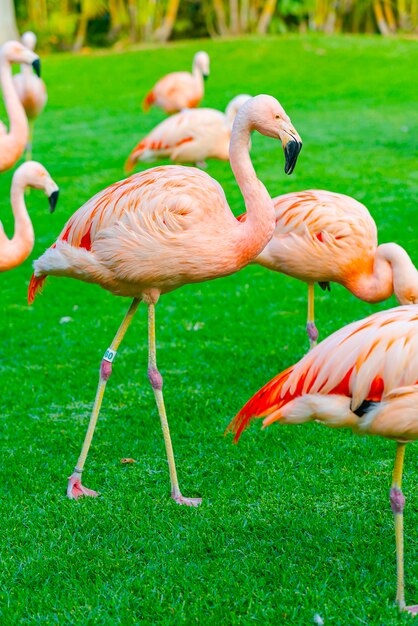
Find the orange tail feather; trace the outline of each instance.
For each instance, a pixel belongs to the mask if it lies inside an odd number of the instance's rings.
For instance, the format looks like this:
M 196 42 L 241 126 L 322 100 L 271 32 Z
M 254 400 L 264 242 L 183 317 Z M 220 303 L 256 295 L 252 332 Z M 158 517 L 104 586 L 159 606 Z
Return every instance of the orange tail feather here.
M 281 390 L 284 384 L 293 370 L 293 366 L 279 374 L 264 386 L 247 402 L 233 419 L 227 428 L 226 432 L 232 431 L 235 435 L 234 442 L 237 443 L 242 433 L 249 425 L 252 419 L 264 417 L 285 404 L 291 400 L 294 394 L 287 393 L 282 399 L 280 396 Z
M 46 278 L 46 276 L 37 277 L 33 274 L 30 281 L 28 289 L 28 304 L 30 305 L 33 303 L 37 293 L 42 291 Z
M 134 168 L 140 156 L 145 148 L 145 144 L 142 140 L 132 151 L 128 157 L 125 163 L 124 168 L 125 172 L 129 174 Z
M 150 91 L 145 98 L 143 102 L 143 108 L 145 112 L 147 112 L 156 99 L 154 94 L 153 91 Z

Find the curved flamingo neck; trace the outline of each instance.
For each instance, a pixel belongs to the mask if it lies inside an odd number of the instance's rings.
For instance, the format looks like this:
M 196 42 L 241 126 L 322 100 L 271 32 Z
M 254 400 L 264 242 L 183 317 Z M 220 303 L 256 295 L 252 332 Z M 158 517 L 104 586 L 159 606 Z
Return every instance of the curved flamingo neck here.
M 14 233 L 10 243 L 10 247 L 17 259 L 21 262 L 29 255 L 33 248 L 35 236 L 33 226 L 29 215 L 26 208 L 24 197 L 24 192 L 26 185 L 13 179 L 11 189 L 11 203 L 14 220 Z
M 273 235 L 275 227 L 275 214 L 273 202 L 263 183 L 258 179 L 250 157 L 249 151 L 251 128 L 247 119 L 242 117 L 235 119 L 230 142 L 230 161 L 232 169 L 244 199 L 247 212 L 245 221 L 238 222 L 238 238 L 237 245 L 243 265 L 248 263 L 262 251 Z
M 9 120 L 9 129 L 8 136 L 18 143 L 25 145 L 27 141 L 29 130 L 27 118 L 23 107 L 20 101 L 13 83 L 11 65 L 4 57 L 0 57 L 0 79 L 4 102 Z
M 22 64 L 20 67 L 22 75 L 24 76 L 25 81 L 30 80 L 33 75 L 33 71 L 31 66 L 27 64 Z
M 417 288 L 418 284 L 418 272 L 406 251 L 400 246 L 394 243 L 389 243 L 378 246 L 376 250 L 372 273 L 361 275 L 353 285 L 348 288 L 358 297 L 369 302 L 380 302 L 390 297 L 394 291 L 399 302 L 406 303 L 404 300 L 407 296 L 407 292 L 412 288 Z
M 196 82 L 201 90 L 203 91 L 204 87 L 204 84 L 203 73 L 196 61 L 194 61 L 193 64 L 192 69 L 192 73 L 194 77 Z

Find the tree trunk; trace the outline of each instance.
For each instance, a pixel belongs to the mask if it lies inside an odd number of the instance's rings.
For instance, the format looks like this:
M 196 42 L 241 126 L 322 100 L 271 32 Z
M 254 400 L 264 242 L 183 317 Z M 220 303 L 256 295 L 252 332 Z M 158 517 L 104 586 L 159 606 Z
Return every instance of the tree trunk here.
M 178 11 L 179 5 L 179 0 L 169 0 L 168 7 L 161 26 L 157 29 L 155 33 L 155 37 L 158 41 L 162 42 L 166 42 L 170 38 L 176 19 Z
M 384 12 L 386 19 L 387 25 L 388 23 L 389 28 L 392 33 L 396 33 L 397 29 L 397 25 L 390 1 L 387 0 L 383 0 L 383 6 Z
M 217 20 L 217 25 L 220 36 L 224 36 L 229 34 L 229 30 L 226 24 L 225 12 L 222 0 L 214 0 L 214 8 Z
M 230 0 L 230 21 L 231 31 L 234 35 L 238 34 L 240 29 L 239 26 L 239 13 L 238 0 Z
M 73 47 L 73 51 L 79 51 L 84 45 L 87 33 L 88 22 L 89 20 L 85 14 L 81 14 L 79 19 L 78 30 L 77 28 L 76 38 Z
M 14 39 L 18 39 L 19 36 L 16 21 L 14 8 L 14 4 L 13 0 L 0 0 L 0 45 L 9 40 Z
M 240 26 L 241 32 L 245 33 L 248 31 L 249 23 L 249 0 L 242 0 L 241 3 L 240 22 Z
M 271 20 L 274 14 L 275 8 L 276 8 L 277 0 L 266 0 L 265 4 L 258 23 L 257 30 L 258 34 L 266 34 Z
M 383 11 L 382 7 L 379 0 L 374 0 L 373 4 L 373 8 L 376 20 L 378 27 L 380 33 L 385 36 L 390 36 L 391 32 L 386 22 Z

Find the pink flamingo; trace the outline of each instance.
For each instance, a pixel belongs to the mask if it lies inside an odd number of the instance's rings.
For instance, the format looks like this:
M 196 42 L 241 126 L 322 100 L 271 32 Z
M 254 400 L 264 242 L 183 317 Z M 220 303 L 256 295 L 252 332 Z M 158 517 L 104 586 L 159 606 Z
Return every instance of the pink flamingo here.
M 348 427 L 358 434 L 376 435 L 397 441 L 397 448 L 390 499 L 391 506 L 395 519 L 396 548 L 397 552 L 397 590 L 396 599 L 400 610 L 418 614 L 418 605 L 406 607 L 404 595 L 403 539 L 403 512 L 405 501 L 401 488 L 403 462 L 406 443 L 418 439 L 418 305 L 400 307 L 377 313 L 343 328 L 331 335 L 308 353 L 303 359 L 274 378 L 253 396 L 234 418 L 229 427 L 235 434 L 236 442 L 253 417 L 264 417 L 263 427 L 277 421 L 282 424 L 299 424 L 314 420 L 334 428 Z
M 202 51 L 196 53 L 193 60 L 192 73 L 183 71 L 170 73 L 159 80 L 148 94 L 144 100 L 144 110 L 146 111 L 153 105 L 162 109 L 169 114 L 178 112 L 185 108 L 192 108 L 197 107 L 204 95 L 204 81 L 209 75 L 209 57 L 206 52 Z
M 282 195 L 273 199 L 276 217 L 276 227 L 273 237 L 254 262 L 268 268 L 288 275 L 308 283 L 308 303 L 307 330 L 312 348 L 316 343 L 318 333 L 314 320 L 314 283 L 318 282 L 323 289 L 330 289 L 330 282 L 340 283 L 358 298 L 373 303 L 385 300 L 394 292 L 399 304 L 418 303 L 418 272 L 407 253 L 402 247 L 394 243 L 378 245 L 376 224 L 365 206 L 347 195 L 318 190 L 310 190 Z M 244 215 L 237 219 L 246 219 Z
M 38 76 L 33 73 L 32 68 L 25 64 L 21 66 L 21 72 L 13 77 L 16 91 L 25 111 L 29 124 L 29 139 L 26 148 L 26 159 L 30 161 L 32 153 L 33 130 L 35 120 L 43 110 L 47 102 L 47 94 L 44 81 Z M 37 40 L 36 36 L 32 31 L 27 31 L 22 36 L 21 40 L 24 46 L 33 51 L 35 48 Z
M 58 198 L 58 187 L 47 171 L 41 164 L 34 161 L 28 161 L 20 166 L 13 174 L 11 189 L 11 203 L 15 225 L 13 237 L 9 240 L 4 231 L 0 221 L 0 271 L 10 270 L 19 265 L 27 258 L 33 249 L 34 241 L 34 230 L 26 208 L 24 194 L 25 189 L 29 187 L 43 190 L 49 199 L 50 211 L 54 211 Z
M 101 363 L 98 390 L 87 433 L 77 465 L 69 480 L 67 495 L 71 498 L 98 495 L 81 484 L 81 477 L 97 420 L 105 388 L 117 350 L 140 302 L 148 304 L 148 333 L 149 349 L 148 376 L 153 389 L 162 427 L 169 467 L 172 497 L 177 503 L 196 506 L 202 501 L 197 498 L 184 498 L 180 492 L 162 391 L 163 380 L 157 368 L 155 334 L 155 306 L 160 296 L 186 284 L 210 280 L 234 273 L 246 265 L 263 249 L 274 231 L 274 209 L 268 192 L 256 176 L 249 154 L 250 135 L 253 130 L 282 141 L 286 158 L 285 172 L 291 174 L 301 147 L 300 138 L 280 104 L 272 96 L 261 95 L 251 99 L 241 107 L 235 120 L 230 147 L 231 166 L 246 203 L 248 218 L 245 223 L 238 222 L 230 210 L 221 186 L 204 172 L 191 167 L 171 166 L 153 168 L 116 183 L 96 195 L 78 210 L 65 226 L 56 243 L 34 263 L 35 271 L 29 287 L 28 299 L 31 303 L 47 275 L 66 276 L 97 284 L 117 295 L 134 298 L 131 306 Z
M 5 104 L 10 126 L 8 134 L 3 124 L 0 128 L 0 172 L 10 169 L 18 160 L 22 155 L 28 140 L 29 129 L 28 122 L 24 109 L 20 101 L 13 83 L 11 65 L 13 63 L 32 65 L 38 76 L 40 76 L 40 58 L 32 51 L 23 46 L 20 42 L 14 41 L 8 41 L 0 49 L 0 80 Z
M 133 150 L 126 161 L 125 168 L 126 172 L 131 172 L 138 161 L 146 161 L 150 162 L 166 158 L 176 162 L 191 162 L 202 167 L 206 166 L 205 161 L 208 157 L 223 160 L 229 160 L 229 147 L 232 125 L 238 110 L 251 96 L 242 94 L 234 98 L 227 106 L 225 114 L 217 110 L 209 108 L 191 109 L 184 109 L 180 112 L 166 119 L 155 127 Z

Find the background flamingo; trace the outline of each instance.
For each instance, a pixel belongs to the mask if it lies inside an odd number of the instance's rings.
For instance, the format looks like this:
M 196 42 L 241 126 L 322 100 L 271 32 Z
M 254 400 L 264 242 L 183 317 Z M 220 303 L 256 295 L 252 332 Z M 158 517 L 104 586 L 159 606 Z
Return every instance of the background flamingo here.
M 180 112 L 166 119 L 155 127 L 133 150 L 126 161 L 125 170 L 130 173 L 138 161 L 154 161 L 160 159 L 168 158 L 173 161 L 194 163 L 202 167 L 206 166 L 205 161 L 208 157 L 223 160 L 229 160 L 229 147 L 232 125 L 238 110 L 251 96 L 242 94 L 237 96 L 228 104 L 225 113 L 210 108 L 184 109 Z
M 405 500 L 401 488 L 403 462 L 406 443 L 418 439 L 418 305 L 413 305 L 383 311 L 351 324 L 331 335 L 310 352 L 299 362 L 274 378 L 252 397 L 236 416 L 228 428 L 234 432 L 236 442 L 253 417 L 264 417 L 263 427 L 277 421 L 283 424 L 297 424 L 315 420 L 333 428 L 348 427 L 358 434 L 377 435 L 398 441 L 390 499 L 395 518 L 396 547 L 397 551 L 397 591 L 396 600 L 401 610 L 418 613 L 418 606 L 405 607 L 404 595 L 403 544 L 403 512 Z
M 294 168 L 301 145 L 299 137 L 279 103 L 272 97 L 263 95 L 251 99 L 240 109 L 234 125 L 231 141 L 231 165 L 247 206 L 248 218 L 244 224 L 237 221 L 229 208 L 221 186 L 205 173 L 193 168 L 174 166 L 153 168 L 115 184 L 96 195 L 76 212 L 66 225 L 56 243 L 34 263 L 35 273 L 29 287 L 29 302 L 33 301 L 36 292 L 41 287 L 46 275 L 66 276 L 97 284 L 117 295 L 133 297 L 132 304 L 101 364 L 97 395 L 86 437 L 77 465 L 69 481 L 67 494 L 70 498 L 98 495 L 81 484 L 81 476 L 97 420 L 105 388 L 116 352 L 140 302 L 148 304 L 148 329 L 149 351 L 148 374 L 154 393 L 161 421 L 169 465 L 172 496 L 176 503 L 197 506 L 201 499 L 183 497 L 179 488 L 162 391 L 162 379 L 156 363 L 155 326 L 155 306 L 160 296 L 185 284 L 208 280 L 228 275 L 242 268 L 263 249 L 274 231 L 274 211 L 270 196 L 256 176 L 249 155 L 250 133 L 254 129 L 267 136 L 280 139 L 284 148 L 286 160 L 285 171 L 290 174 Z
M 144 110 L 147 111 L 152 105 L 161 108 L 168 114 L 175 113 L 185 108 L 193 108 L 198 106 L 204 95 L 204 81 L 209 75 L 209 67 L 210 63 L 208 54 L 202 51 L 195 54 L 192 67 L 192 72 L 177 72 L 169 73 L 158 81 L 144 99 Z
M 58 187 L 47 171 L 39 162 L 29 161 L 20 166 L 13 174 L 11 189 L 11 204 L 14 217 L 14 233 L 12 239 L 8 239 L 0 221 L 0 271 L 9 270 L 21 264 L 30 254 L 34 245 L 34 230 L 26 208 L 24 192 L 27 187 L 43 190 L 49 199 L 50 211 L 54 211 L 58 198 Z
M 6 132 L 4 125 L 0 129 L 0 172 L 5 171 L 11 168 L 23 154 L 28 138 L 29 131 L 28 122 L 24 109 L 19 99 L 13 81 L 12 76 L 11 63 L 17 63 L 31 65 L 39 77 L 40 75 L 40 58 L 32 51 L 23 46 L 20 42 L 14 41 L 9 41 L 0 48 L 0 79 L 3 96 L 9 120 L 9 132 Z
M 21 68 L 21 72 L 13 77 L 17 93 L 26 113 L 29 124 L 29 137 L 26 149 L 26 159 L 30 161 L 32 154 L 32 149 L 34 122 L 43 110 L 47 101 L 47 94 L 44 82 L 41 78 L 33 73 L 32 68 L 24 64 Z M 32 31 L 27 31 L 22 36 L 21 40 L 24 46 L 31 50 L 35 49 L 37 40 L 36 36 Z
M 314 283 L 318 282 L 323 289 L 330 289 L 330 282 L 340 283 L 360 299 L 373 303 L 385 300 L 394 292 L 399 304 L 418 303 L 418 272 L 407 253 L 402 247 L 394 243 L 377 245 L 377 227 L 366 207 L 349 196 L 320 190 L 311 190 L 282 195 L 273 199 L 276 217 L 276 227 L 273 237 L 254 262 L 268 268 L 288 275 L 308 283 L 308 303 L 307 330 L 311 345 L 315 346 L 318 335 L 314 320 Z

